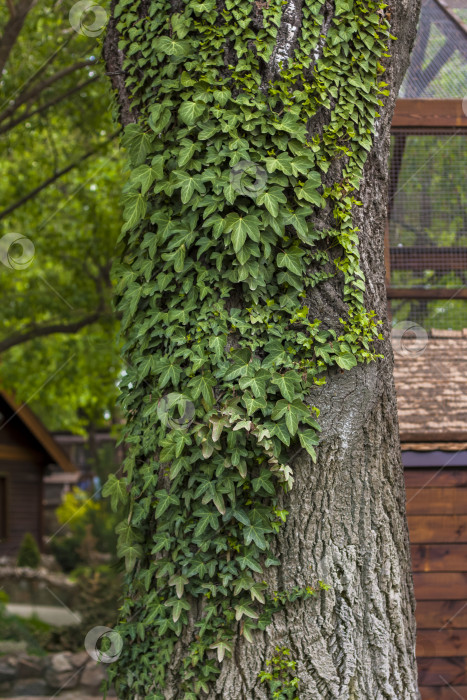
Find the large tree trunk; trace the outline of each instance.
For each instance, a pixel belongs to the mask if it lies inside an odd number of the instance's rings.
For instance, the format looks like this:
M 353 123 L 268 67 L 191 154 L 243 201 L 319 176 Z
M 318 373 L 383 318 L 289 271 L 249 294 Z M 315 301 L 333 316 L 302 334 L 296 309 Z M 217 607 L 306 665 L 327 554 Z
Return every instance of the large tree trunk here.
M 386 323 L 380 349 L 385 359 L 357 366 L 350 371 L 332 370 L 325 385 L 314 390 L 310 403 L 319 407 L 322 431 L 316 464 L 303 452 L 293 462 L 295 482 L 292 491 L 282 497 L 289 516 L 275 543 L 282 566 L 268 569 L 268 582 L 272 590 L 308 585 L 310 574 L 331 586 L 312 602 L 298 601 L 275 616 L 271 625 L 262 633 L 255 633 L 254 645 L 237 638 L 232 659 L 224 659 L 221 673 L 207 700 L 267 699 L 267 687 L 257 679 L 277 647 L 287 647 L 297 664 L 301 700 L 416 700 L 419 696 L 417 688 L 414 607 L 403 475 L 400 454 L 389 330 Z M 375 138 L 358 195 L 363 204 L 355 213 L 363 269 L 367 282 L 365 301 L 368 308 L 375 309 L 380 318 L 386 318 L 386 304 L 383 248 L 390 124 L 396 96 L 405 71 L 416 30 L 419 3 L 412 0 L 392 0 L 390 7 L 392 31 L 399 39 L 392 44 L 385 77 L 391 92 L 380 111 Z M 121 70 L 123 57 L 118 51 L 117 22 L 111 18 L 104 53 L 118 96 L 122 122 L 138 121 L 138 112 L 131 112 L 131 98 L 124 85 Z M 344 312 L 340 282 L 333 278 L 308 292 L 307 302 L 314 317 L 326 320 L 331 327 Z M 288 0 L 277 39 L 276 59 L 290 57 L 301 21 L 301 0 Z M 180 698 L 175 671 L 184 649 L 179 647 L 170 670 L 166 698 Z M 326 1 L 324 33 L 334 12 L 334 2 Z M 147 10 L 146 2 L 141 2 L 141 17 Z

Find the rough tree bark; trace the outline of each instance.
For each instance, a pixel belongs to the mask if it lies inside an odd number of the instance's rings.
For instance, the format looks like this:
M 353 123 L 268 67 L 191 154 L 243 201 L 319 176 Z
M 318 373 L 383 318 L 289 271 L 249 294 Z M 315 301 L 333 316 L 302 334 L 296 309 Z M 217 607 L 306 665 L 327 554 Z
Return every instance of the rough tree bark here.
M 282 565 L 269 576 L 273 589 L 305 585 L 311 569 L 332 587 L 311 606 L 299 603 L 275 617 L 272 625 L 250 645 L 239 639 L 232 660 L 224 660 L 220 677 L 207 700 L 267 699 L 267 689 L 258 681 L 258 674 L 277 645 L 288 647 L 297 663 L 301 700 L 415 700 L 419 697 L 416 676 L 414 607 L 403 476 L 401 462 L 388 325 L 380 349 L 385 359 L 355 368 L 349 372 L 333 371 L 325 386 L 318 388 L 310 400 L 321 409 L 320 422 L 323 429 L 316 465 L 303 453 L 294 462 L 295 487 L 285 498 L 289 517 L 276 542 Z M 356 213 L 363 269 L 367 281 L 366 304 L 382 318 L 386 318 L 386 304 L 383 245 L 387 192 L 387 166 L 391 118 L 398 90 L 409 61 L 409 55 L 415 35 L 420 2 L 412 0 L 390 0 L 392 32 L 399 38 L 392 44 L 385 77 L 391 92 L 380 112 L 374 144 L 365 167 L 364 178 L 357 197 L 364 203 Z M 103 54 L 119 101 L 122 124 L 137 121 L 138 115 L 133 113 L 121 71 L 123 55 L 118 50 L 117 22 L 111 18 Z M 343 307 L 338 285 L 334 279 L 321 285 L 308 302 L 315 316 L 333 322 L 341 315 Z M 301 0 L 288 0 L 277 42 L 276 59 L 290 57 L 300 24 Z M 330 22 L 334 9 L 334 2 L 328 0 L 325 13 Z M 169 686 L 167 698 L 178 698 L 176 685 Z M 141 1 L 142 15 L 146 4 Z

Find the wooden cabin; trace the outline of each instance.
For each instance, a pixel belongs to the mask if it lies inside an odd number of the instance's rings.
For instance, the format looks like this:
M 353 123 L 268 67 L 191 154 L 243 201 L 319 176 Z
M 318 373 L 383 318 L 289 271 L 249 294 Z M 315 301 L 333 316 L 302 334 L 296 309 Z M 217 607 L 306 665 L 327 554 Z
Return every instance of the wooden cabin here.
M 393 327 L 393 342 L 403 460 L 407 491 L 407 505 L 417 608 L 419 682 L 422 700 L 467 700 L 467 176 L 467 3 L 463 0 L 424 0 L 416 43 L 395 111 L 391 152 L 386 257 L 388 305 Z
M 24 533 L 30 532 L 41 547 L 43 532 L 43 479 L 49 466 L 55 465 L 66 472 L 75 472 L 75 467 L 35 414 L 25 404 L 19 405 L 8 393 L 0 392 L 0 555 L 16 555 Z

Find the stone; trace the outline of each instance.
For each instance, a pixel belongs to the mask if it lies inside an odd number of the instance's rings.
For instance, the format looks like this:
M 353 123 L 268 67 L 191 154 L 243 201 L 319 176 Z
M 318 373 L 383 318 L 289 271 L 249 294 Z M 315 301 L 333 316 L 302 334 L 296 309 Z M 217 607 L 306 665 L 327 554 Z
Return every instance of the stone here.
M 0 660 L 0 682 L 12 681 L 16 678 L 17 674 L 16 667 L 16 663 L 13 663 L 10 659 Z
M 31 678 L 27 679 L 20 679 L 13 685 L 12 692 L 16 697 L 42 697 L 47 695 L 48 687 L 44 679 L 37 678 Z
M 49 660 L 50 668 L 53 672 L 59 673 L 73 670 L 73 666 L 71 662 L 71 653 L 67 652 L 63 652 L 52 655 Z
M 87 664 L 90 660 L 90 655 L 85 651 L 78 652 L 71 654 L 70 661 L 74 668 L 80 668 Z
M 74 669 L 71 671 L 57 672 L 50 668 L 45 672 L 45 679 L 48 685 L 54 690 L 66 690 L 75 688 L 78 685 L 80 677 L 80 671 Z
M 91 661 L 85 668 L 81 677 L 81 684 L 89 691 L 93 690 L 98 691 L 102 682 L 106 677 L 106 670 L 104 664 L 99 664 L 93 661 Z
M 22 655 L 17 658 L 17 676 L 22 679 L 41 677 L 42 675 L 45 663 L 45 659 L 42 657 L 26 655 Z

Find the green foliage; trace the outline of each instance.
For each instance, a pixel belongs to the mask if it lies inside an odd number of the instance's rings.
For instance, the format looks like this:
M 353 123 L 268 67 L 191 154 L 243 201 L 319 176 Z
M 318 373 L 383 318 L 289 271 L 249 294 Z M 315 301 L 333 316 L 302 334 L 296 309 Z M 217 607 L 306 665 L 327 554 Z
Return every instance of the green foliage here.
M 61 504 L 56 510 L 56 515 L 58 523 L 66 528 L 66 534 L 53 536 L 50 541 L 50 549 L 64 572 L 68 573 L 80 565 L 92 562 L 95 550 L 115 556 L 117 538 L 115 532 L 115 528 L 121 514 L 112 512 L 109 501 L 97 501 L 87 492 L 76 487 L 66 494 Z M 88 546 L 91 542 L 93 547 Z
M 31 533 L 25 533 L 20 546 L 17 557 L 17 566 L 24 567 L 37 568 L 40 563 L 40 551 L 37 543 L 34 537 Z
M 79 550 L 82 540 L 81 536 L 73 535 L 67 535 L 61 536 L 59 535 L 52 538 L 50 542 L 50 551 L 53 555 L 57 563 L 64 573 L 69 573 L 77 567 L 84 563 Z
M 51 627 L 47 624 L 34 617 L 29 619 L 25 619 L 15 615 L 9 614 L 6 609 L 6 605 L 9 601 L 7 594 L 0 590 L 0 639 L 3 641 L 26 642 L 28 653 L 33 654 L 41 655 L 45 653 L 45 647 L 48 641 Z
M 371 345 L 379 332 L 373 316 L 363 305 L 364 278 L 359 266 L 358 233 L 353 221 L 356 191 L 371 144 L 378 105 L 385 86 L 380 79 L 389 31 L 381 3 L 370 0 L 342 0 L 326 36 L 321 34 L 324 0 L 305 3 L 296 55 L 271 83 L 262 86 L 261 64 L 273 55 L 283 2 L 261 3 L 262 27 L 252 29 L 252 3 L 227 1 L 220 17 L 213 1 L 186 0 L 173 15 L 169 0 L 152 0 L 146 17 L 138 19 L 139 1 L 121 0 L 115 8 L 132 103 L 142 118 L 127 127 L 123 141 L 131 170 L 124 194 L 123 258 L 119 268 L 118 307 L 122 315 L 128 373 L 122 384 L 122 403 L 127 415 L 125 437 L 129 445 L 123 480 L 110 479 L 106 488 L 115 505 L 127 504 L 129 514 L 118 527 L 120 554 L 126 558 L 126 593 L 119 630 L 125 641 L 120 659 L 111 669 L 120 697 L 162 700 L 166 672 L 176 643 L 194 617 L 195 632 L 178 667 L 180 696 L 187 700 L 200 697 L 220 673 L 219 663 L 231 654 L 237 633 L 252 643 L 257 630 L 265 630 L 276 611 L 314 596 L 311 587 L 271 592 L 265 582 L 266 568 L 281 565 L 272 553 L 272 543 L 288 515 L 280 505 L 294 483 L 289 458 L 301 447 L 314 459 L 319 438 L 318 411 L 306 401 L 312 386 L 322 384 L 330 366 L 345 370 L 375 357 Z M 312 287 L 334 275 L 340 280 L 348 312 L 337 330 L 314 318 L 305 301 Z M 193 420 L 183 427 L 162 419 L 157 407 L 173 393 L 186 397 L 193 406 Z M 311 136 L 311 121 L 322 109 L 330 112 L 321 133 Z M 225 66 L 225 45 L 233 50 L 232 64 Z M 332 229 L 319 224 L 325 218 L 335 221 Z M 246 163 L 246 183 L 241 182 L 242 163 Z
M 116 383 L 122 367 L 116 340 L 117 321 L 111 313 L 112 288 L 109 271 L 119 230 L 120 212 L 115 202 L 115 192 L 119 190 L 123 163 L 116 142 L 108 141 L 114 129 L 111 119 L 111 97 L 96 39 L 73 31 L 69 22 L 70 3 L 53 4 L 38 2 L 30 11 L 1 77 L 0 129 L 7 129 L 0 137 L 0 210 L 16 203 L 63 169 L 98 148 L 94 154 L 0 220 L 0 238 L 11 232 L 18 232 L 32 241 L 36 252 L 32 262 L 26 269 L 11 269 L 0 263 L 1 325 L 0 342 L 20 333 L 32 332 L 32 339 L 3 352 L 0 373 L 2 386 L 14 392 L 19 401 L 26 401 L 42 418 L 50 430 L 84 431 L 90 422 L 105 426 L 104 411 L 112 413 L 118 392 Z M 68 325 L 97 312 L 102 311 L 101 319 L 74 334 L 35 335 L 35 331 L 51 325 Z M 8 129 L 11 119 L 4 117 L 16 99 L 30 92 L 34 93 L 42 83 L 48 84 L 35 99 L 26 100 L 11 117 L 24 120 Z M 9 14 L 6 7 L 0 19 L 0 31 Z M 61 80 L 51 80 L 63 72 Z
M 262 683 L 268 682 L 272 700 L 299 700 L 299 678 L 295 675 L 296 661 L 290 659 L 290 650 L 286 648 L 275 647 L 276 654 L 272 659 L 265 661 L 270 670 L 260 672 L 259 677 Z
M 81 616 L 80 624 L 61 628 L 51 628 L 46 644 L 47 651 L 81 651 L 83 647 L 83 640 L 88 632 L 95 626 L 97 620 L 99 625 L 113 627 L 117 621 L 117 612 L 120 601 L 121 591 L 121 577 L 114 566 L 102 565 L 97 567 L 81 566 L 72 572 L 70 578 L 76 582 L 77 586 L 76 596 L 73 602 L 73 610 Z

